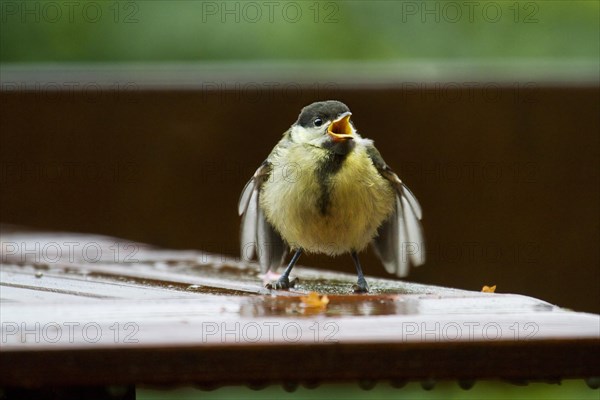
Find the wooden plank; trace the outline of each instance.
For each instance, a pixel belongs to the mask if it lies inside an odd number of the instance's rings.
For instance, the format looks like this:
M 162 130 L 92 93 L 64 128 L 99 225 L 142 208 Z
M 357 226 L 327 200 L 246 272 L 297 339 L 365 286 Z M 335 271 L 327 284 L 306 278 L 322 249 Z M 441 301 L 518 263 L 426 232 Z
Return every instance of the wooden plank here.
M 66 301 L 74 301 L 72 300 L 82 301 L 91 300 L 91 299 L 67 293 L 44 290 L 38 290 L 38 288 L 23 287 L 15 286 L 3 282 L 0 286 L 0 299 L 4 305 L 7 302 L 41 302 Z
M 112 259 L 111 246 L 125 246 L 125 241 L 97 236 L 15 231 L 2 233 L 2 266 L 0 270 L 1 328 L 0 385 L 37 387 L 45 385 L 97 385 L 123 383 L 207 385 L 283 381 L 291 382 L 365 379 L 478 379 L 482 378 L 547 379 L 600 376 L 600 315 L 572 312 L 528 296 L 475 292 L 371 278 L 372 293 L 365 295 L 348 294 L 355 276 L 299 267 L 295 272 L 300 281 L 295 289 L 287 292 L 264 290 L 263 279 L 252 265 L 216 255 L 155 249 L 138 243 L 135 263 Z M 96 244 L 104 256 L 96 260 L 48 253 L 49 243 L 69 242 Z M 328 296 L 329 303 L 322 307 L 309 307 L 303 297 L 312 290 Z
M 514 313 L 494 313 L 472 309 L 469 300 L 462 305 L 451 301 L 445 312 L 442 307 L 431 310 L 416 308 L 408 312 L 398 305 L 407 300 L 419 304 L 419 296 L 412 295 L 377 298 L 374 303 L 365 307 L 365 301 L 354 296 L 331 296 L 329 310 L 321 312 L 307 312 L 299 298 L 269 299 L 201 295 L 196 298 L 121 300 L 107 300 L 69 304 L 51 303 L 32 306 L 28 304 L 8 304 L 2 307 L 3 350 L 32 349 L 61 349 L 65 347 L 107 347 L 135 345 L 168 346 L 181 344 L 203 346 L 218 344 L 236 344 L 292 343 L 305 344 L 317 342 L 333 343 L 344 342 L 457 342 L 558 339 L 592 339 L 598 337 L 598 316 L 581 313 L 572 313 L 559 310 L 538 312 L 516 309 Z M 115 341 L 111 326 L 135 325 L 130 330 L 136 330 L 135 341 Z M 77 324 L 69 333 L 69 326 L 72 322 Z M 93 331 L 84 332 L 86 325 Z

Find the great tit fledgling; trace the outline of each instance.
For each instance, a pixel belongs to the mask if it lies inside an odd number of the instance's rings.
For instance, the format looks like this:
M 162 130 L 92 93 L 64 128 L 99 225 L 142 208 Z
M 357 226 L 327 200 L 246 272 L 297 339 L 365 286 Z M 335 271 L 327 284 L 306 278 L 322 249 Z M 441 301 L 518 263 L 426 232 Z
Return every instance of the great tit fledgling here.
M 359 277 L 354 292 L 367 292 L 368 288 L 357 254 L 370 243 L 388 272 L 406 277 L 410 264 L 417 266 L 425 262 L 424 243 L 421 225 L 421 208 L 416 198 L 384 161 L 372 141 L 361 137 L 350 121 L 351 112 L 346 105 L 338 101 L 315 102 L 303 108 L 297 120 L 284 135 L 244 188 L 239 201 L 238 210 L 242 216 L 241 233 L 242 257 L 251 258 L 257 254 L 263 273 L 281 267 L 289 248 L 295 252 L 285 271 L 278 280 L 266 286 L 275 289 L 286 289 L 290 287 L 289 274 L 302 252 L 323 253 L 333 256 L 350 252 Z

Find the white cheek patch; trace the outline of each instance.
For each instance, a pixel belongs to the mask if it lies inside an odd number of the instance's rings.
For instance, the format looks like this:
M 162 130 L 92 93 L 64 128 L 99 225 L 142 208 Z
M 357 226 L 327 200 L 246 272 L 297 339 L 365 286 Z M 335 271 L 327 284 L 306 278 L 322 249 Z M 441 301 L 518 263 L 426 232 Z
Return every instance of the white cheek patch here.
M 356 139 L 354 139 L 357 144 L 360 144 L 364 146 L 370 146 L 374 144 L 373 140 L 365 138 L 363 138 L 357 133 L 354 134 L 355 138 Z
M 295 142 L 302 143 L 306 143 L 321 139 L 324 134 L 324 128 L 305 128 L 301 126 L 293 126 L 291 134 L 292 138 Z
M 308 143 L 317 146 L 321 146 L 329 137 L 326 131 L 327 122 L 320 127 L 311 127 L 307 128 L 297 125 L 292 127 L 291 136 L 294 142 L 299 143 Z M 356 143 L 372 144 L 371 139 L 363 139 L 358 133 L 355 128 L 351 124 L 352 134 Z

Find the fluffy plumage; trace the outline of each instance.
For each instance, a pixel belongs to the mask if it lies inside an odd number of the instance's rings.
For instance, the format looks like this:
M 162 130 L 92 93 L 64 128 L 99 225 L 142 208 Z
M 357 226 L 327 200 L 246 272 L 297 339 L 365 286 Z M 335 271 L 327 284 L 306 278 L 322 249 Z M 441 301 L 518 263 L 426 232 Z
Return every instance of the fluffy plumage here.
M 282 265 L 289 249 L 301 249 L 307 252 L 327 254 L 331 256 L 361 251 L 370 243 L 388 271 L 405 277 L 411 264 L 417 266 L 425 261 L 423 236 L 420 222 L 422 209 L 414 196 L 384 161 L 371 140 L 362 138 L 349 122 L 349 109 L 342 103 L 335 101 L 312 103 L 303 109 L 297 121 L 285 134 L 242 191 L 238 211 L 242 215 L 241 242 L 243 258 L 251 258 L 257 253 L 263 271 L 273 270 Z M 335 132 L 336 128 L 345 132 Z

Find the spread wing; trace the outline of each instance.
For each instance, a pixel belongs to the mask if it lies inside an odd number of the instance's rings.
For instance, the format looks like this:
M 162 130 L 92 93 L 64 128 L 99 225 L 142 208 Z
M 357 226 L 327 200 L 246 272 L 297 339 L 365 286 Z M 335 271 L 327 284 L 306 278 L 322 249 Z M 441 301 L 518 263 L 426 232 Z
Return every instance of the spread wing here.
M 288 251 L 288 247 L 281 237 L 269 223 L 266 219 L 259 203 L 260 191 L 262 185 L 268 178 L 271 172 L 271 164 L 266 160 L 258 169 L 242 190 L 238 205 L 238 213 L 242 216 L 240 242 L 241 248 L 241 255 L 243 260 L 251 260 L 257 255 L 262 272 L 266 272 L 270 270 L 274 271 L 281 266 Z
M 371 145 L 366 149 L 374 165 L 382 176 L 390 181 L 396 192 L 395 210 L 389 218 L 378 228 L 378 236 L 373 239 L 371 244 L 376 254 L 380 259 L 388 272 L 393 273 L 400 277 L 407 276 L 410 265 L 415 267 L 425 263 L 425 246 L 423 232 L 420 221 L 422 217 L 421 208 L 416 198 L 408 188 L 387 165 L 376 148 Z

